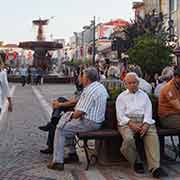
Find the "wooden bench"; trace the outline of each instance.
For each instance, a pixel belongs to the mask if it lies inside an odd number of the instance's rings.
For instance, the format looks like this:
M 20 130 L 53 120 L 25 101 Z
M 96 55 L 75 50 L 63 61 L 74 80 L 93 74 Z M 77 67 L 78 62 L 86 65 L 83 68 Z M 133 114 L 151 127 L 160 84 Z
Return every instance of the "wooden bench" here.
M 83 141 L 83 145 L 82 148 L 84 148 L 85 153 L 87 162 L 86 169 L 87 171 L 90 165 L 91 164 L 95 164 L 98 160 L 98 155 L 100 152 L 103 142 L 104 141 L 109 141 L 115 138 L 121 139 L 121 136 L 117 130 L 117 124 L 115 108 L 114 103 L 112 105 L 111 103 L 107 105 L 106 112 L 106 119 L 103 124 L 102 128 L 98 130 L 89 132 L 77 133 L 77 136 L 78 140 L 82 140 Z M 88 141 L 90 140 L 94 140 L 99 141 L 99 144 L 95 151 L 94 149 L 92 150 L 88 145 Z
M 78 139 L 83 141 L 83 147 L 85 152 L 87 163 L 86 170 L 88 170 L 90 164 L 95 164 L 98 160 L 98 155 L 100 152 L 102 145 L 103 141 L 111 140 L 115 137 L 120 137 L 120 135 L 117 130 L 109 129 L 100 129 L 100 130 L 88 132 L 80 133 L 77 134 Z M 98 147 L 97 152 L 93 152 L 95 151 L 95 149 L 91 149 L 88 145 L 88 141 L 91 140 L 99 140 L 100 143 Z
M 104 123 L 104 126 L 99 130 L 89 132 L 79 133 L 77 135 L 78 139 L 83 141 L 83 147 L 85 152 L 87 163 L 86 170 L 88 170 L 90 164 L 95 164 L 98 160 L 98 156 L 99 156 L 103 141 L 108 141 L 114 139 L 112 138 L 117 138 L 122 140 L 121 136 L 117 130 L 117 121 L 116 116 L 115 105 L 110 103 L 107 107 L 106 112 L 106 119 Z M 170 136 L 171 142 L 172 142 L 172 146 L 171 150 L 175 153 L 175 157 L 172 160 L 176 161 L 177 157 L 180 157 L 180 144 L 176 145 L 173 138 L 174 136 L 178 136 L 180 140 L 180 129 L 164 129 L 160 128 L 159 123 L 159 119 L 157 113 L 158 102 L 156 101 L 157 102 L 153 102 L 153 118 L 156 119 L 157 132 L 160 140 L 160 151 L 161 155 L 166 153 L 165 152 L 165 137 Z M 96 152 L 94 152 L 89 148 L 88 143 L 89 140 L 99 140 L 99 145 Z
M 157 120 L 156 121 L 157 132 L 159 137 L 160 143 L 160 150 L 161 156 L 162 158 L 164 154 L 165 156 L 165 137 L 169 136 L 172 144 L 171 148 L 172 152 L 176 153 L 175 154 L 175 156 L 172 160 L 176 161 L 177 157 L 180 157 L 180 144 L 176 145 L 174 140 L 174 136 L 178 136 L 179 143 L 178 141 L 179 144 L 180 142 L 180 129 L 176 128 L 178 129 L 162 128 L 160 127 L 160 123 L 158 113 L 158 99 L 156 98 L 157 99 L 153 99 L 152 103 L 153 109 L 153 119 Z

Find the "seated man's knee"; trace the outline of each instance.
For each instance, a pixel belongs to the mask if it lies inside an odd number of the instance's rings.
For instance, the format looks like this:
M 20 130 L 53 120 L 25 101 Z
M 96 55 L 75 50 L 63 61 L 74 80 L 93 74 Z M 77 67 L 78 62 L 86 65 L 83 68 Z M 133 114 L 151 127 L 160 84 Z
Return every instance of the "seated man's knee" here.
M 123 137 L 123 144 L 127 146 L 132 146 L 130 145 L 135 144 L 135 140 L 133 136 L 128 135 L 128 136 Z

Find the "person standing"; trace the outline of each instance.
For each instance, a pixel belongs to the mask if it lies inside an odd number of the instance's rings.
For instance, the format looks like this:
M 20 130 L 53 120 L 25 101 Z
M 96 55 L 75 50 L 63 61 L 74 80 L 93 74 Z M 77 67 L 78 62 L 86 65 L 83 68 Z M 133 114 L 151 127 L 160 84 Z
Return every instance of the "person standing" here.
M 11 112 L 12 112 L 12 102 L 11 100 L 9 87 L 7 77 L 6 71 L 4 69 L 4 64 L 1 58 L 0 60 L 0 113 L 1 113 L 3 106 L 5 100 L 7 99 L 9 104 L 8 105 L 8 111 Z
M 24 87 L 26 83 L 28 75 L 28 69 L 23 65 L 24 66 L 20 67 L 19 71 L 21 78 L 22 86 Z
M 37 74 L 37 68 L 34 66 L 32 66 L 31 69 L 31 84 L 34 85 L 36 84 Z

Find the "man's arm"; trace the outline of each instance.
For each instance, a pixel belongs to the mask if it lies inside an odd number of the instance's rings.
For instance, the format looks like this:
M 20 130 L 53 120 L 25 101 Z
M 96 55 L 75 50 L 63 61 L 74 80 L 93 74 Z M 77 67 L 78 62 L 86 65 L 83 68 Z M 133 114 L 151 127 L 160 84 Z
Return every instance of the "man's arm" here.
M 11 97 L 8 97 L 7 99 L 9 104 L 8 109 L 9 112 L 12 112 L 13 110 Z
M 168 101 L 170 102 L 170 103 L 174 108 L 180 112 L 180 101 L 177 99 L 173 100 Z
M 125 114 L 125 105 L 122 98 L 119 96 L 116 101 L 116 111 L 117 119 L 119 122 L 119 124 L 123 126 L 123 125 L 127 125 L 130 120 Z
M 166 96 L 169 102 L 173 107 L 175 109 L 178 111 L 180 111 L 180 102 L 177 98 L 177 97 L 176 93 L 172 90 L 170 90 L 167 94 Z
M 81 118 L 85 113 L 81 111 L 75 110 L 77 111 L 74 111 L 71 117 L 71 118 L 76 119 Z
M 58 100 L 53 101 L 53 108 L 67 107 L 72 107 L 76 105 L 77 101 L 76 99 L 72 98 L 71 99 L 65 102 L 61 102 L 57 101 Z

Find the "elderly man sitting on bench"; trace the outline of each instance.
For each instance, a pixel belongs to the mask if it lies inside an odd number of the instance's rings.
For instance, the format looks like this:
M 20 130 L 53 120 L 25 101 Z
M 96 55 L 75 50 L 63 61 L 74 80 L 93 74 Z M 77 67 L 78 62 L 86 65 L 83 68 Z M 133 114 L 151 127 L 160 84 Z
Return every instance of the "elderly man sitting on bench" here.
M 139 89 L 139 79 L 136 73 L 131 72 L 126 75 L 125 80 L 125 84 L 128 89 L 119 95 L 116 101 L 116 108 L 118 124 L 118 129 L 123 138 L 123 142 L 121 147 L 121 151 L 124 156 L 129 162 L 134 169 L 135 173 L 144 173 L 144 168 L 137 151 L 135 140 L 135 135 L 143 139 L 144 145 L 148 167 L 149 170 L 153 177 L 157 178 L 168 175 L 160 168 L 160 154 L 159 141 L 155 125 L 155 121 L 152 118 L 152 105 L 150 99 L 146 93 Z
M 64 150 L 65 140 L 72 141 L 71 146 L 69 146 L 70 153 L 68 154 L 74 154 L 75 157 L 76 153 L 75 144 L 73 143 L 74 137 L 78 132 L 84 132 L 96 130 L 100 128 L 102 124 L 102 123 L 105 119 L 106 104 L 108 96 L 108 94 L 105 88 L 101 83 L 97 82 L 99 79 L 98 73 L 96 69 L 92 67 L 88 68 L 83 71 L 83 78 L 82 80 L 84 89 L 76 106 L 74 112 L 69 112 L 64 115 L 59 122 L 56 129 L 55 135 L 54 146 L 53 161 L 46 166 L 50 169 L 59 170 L 64 170 L 64 163 L 68 163 L 72 162 L 70 158 L 64 159 Z
M 180 67 L 176 67 L 175 71 L 174 72 L 174 78 L 166 84 L 162 90 L 161 89 L 159 100 L 159 108 L 160 124 L 162 128 L 180 128 Z

